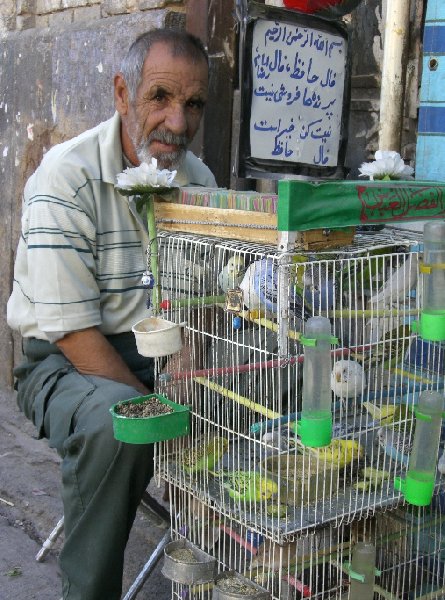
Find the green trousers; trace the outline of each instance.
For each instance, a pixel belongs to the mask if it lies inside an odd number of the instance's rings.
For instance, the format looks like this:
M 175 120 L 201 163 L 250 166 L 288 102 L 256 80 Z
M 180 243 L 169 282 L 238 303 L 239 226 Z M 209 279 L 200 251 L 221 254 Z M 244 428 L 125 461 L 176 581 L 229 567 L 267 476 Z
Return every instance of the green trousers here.
M 101 377 L 80 375 L 54 345 L 38 340 L 24 340 L 24 363 L 15 370 L 19 407 L 34 423 L 40 437 L 46 437 L 51 447 L 56 448 L 62 459 L 62 495 L 65 521 L 64 534 L 65 540 L 59 559 L 63 580 L 63 599 L 68 600 L 119 600 L 121 596 L 124 551 L 139 503 L 153 473 L 153 445 L 135 445 L 118 442 L 113 438 L 112 421 L 109 409 L 115 402 L 140 395 L 134 388 Z M 152 390 L 153 384 L 153 363 L 137 354 L 133 334 L 120 334 L 109 339 L 136 375 Z

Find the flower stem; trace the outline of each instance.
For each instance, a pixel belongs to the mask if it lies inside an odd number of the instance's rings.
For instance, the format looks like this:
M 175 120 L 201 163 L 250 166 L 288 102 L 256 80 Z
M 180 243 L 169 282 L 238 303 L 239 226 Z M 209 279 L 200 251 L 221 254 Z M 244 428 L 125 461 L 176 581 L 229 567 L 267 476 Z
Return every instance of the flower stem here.
M 152 300 L 153 314 L 156 315 L 159 313 L 159 305 L 161 294 L 161 289 L 159 277 L 158 260 L 158 246 L 156 225 L 154 207 L 154 195 L 149 193 L 146 205 L 147 209 L 147 225 L 150 242 L 149 246 L 151 270 L 154 278 L 154 286 L 152 292 Z

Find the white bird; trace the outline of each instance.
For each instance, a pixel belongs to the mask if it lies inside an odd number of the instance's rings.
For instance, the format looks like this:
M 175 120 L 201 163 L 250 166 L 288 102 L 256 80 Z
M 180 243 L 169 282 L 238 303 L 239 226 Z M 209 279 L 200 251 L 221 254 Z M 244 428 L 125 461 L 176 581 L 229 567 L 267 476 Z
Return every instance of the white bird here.
M 335 362 L 331 375 L 331 389 L 337 397 L 343 401 L 352 398 L 356 398 L 362 394 L 367 385 L 367 380 L 365 372 L 362 366 L 357 361 L 346 359 L 342 359 Z
M 244 276 L 245 271 L 243 258 L 239 255 L 231 256 L 227 263 L 220 272 L 218 276 L 218 282 L 220 287 L 225 294 L 230 289 L 238 288 Z
M 404 300 L 410 290 L 412 290 L 416 285 L 418 277 L 418 255 L 414 253 L 406 257 L 402 265 L 394 269 L 388 278 L 377 293 L 370 297 L 369 301 L 371 305 L 379 304 L 386 306 L 397 303 Z
M 418 255 L 413 253 L 407 256 L 402 265 L 394 269 L 380 289 L 380 290 L 369 298 L 368 309 L 380 309 L 393 306 L 398 309 L 401 303 L 405 303 L 409 300 L 408 295 L 410 291 L 416 287 L 418 276 Z M 393 330 L 402 324 L 401 318 L 396 316 L 388 317 L 373 317 L 367 321 L 366 326 L 367 337 L 370 343 L 374 343 L 384 339 Z

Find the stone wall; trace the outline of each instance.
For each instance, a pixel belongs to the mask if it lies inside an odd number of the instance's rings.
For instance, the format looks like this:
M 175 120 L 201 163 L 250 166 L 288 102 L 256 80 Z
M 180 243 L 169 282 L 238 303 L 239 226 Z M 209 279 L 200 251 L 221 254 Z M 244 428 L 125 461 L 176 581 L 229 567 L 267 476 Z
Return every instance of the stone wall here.
M 90 22 L 107 17 L 168 8 L 178 10 L 184 10 L 184 0 L 48 0 L 2 0 L 0 7 L 0 35 L 13 31 L 21 31 L 25 29 L 51 27 L 58 27 L 80 22 Z
M 2 0 L 1 7 L 0 54 L 2 58 L 0 76 L 0 182 L 2 193 L 0 208 L 0 259 L 2 267 L 0 290 L 1 305 L 5 307 L 10 293 L 15 252 L 20 228 L 21 196 L 24 183 L 39 163 L 45 151 L 55 144 L 71 137 L 113 115 L 113 101 L 112 80 L 124 53 L 136 35 L 146 30 L 164 25 L 184 27 L 185 21 L 184 3 L 149 0 L 108 0 L 101 2 L 80 0 Z M 7 326 L 4 309 L 0 318 L 0 382 L 7 385 L 12 384 L 12 368 L 22 352 L 18 337 L 13 335 Z

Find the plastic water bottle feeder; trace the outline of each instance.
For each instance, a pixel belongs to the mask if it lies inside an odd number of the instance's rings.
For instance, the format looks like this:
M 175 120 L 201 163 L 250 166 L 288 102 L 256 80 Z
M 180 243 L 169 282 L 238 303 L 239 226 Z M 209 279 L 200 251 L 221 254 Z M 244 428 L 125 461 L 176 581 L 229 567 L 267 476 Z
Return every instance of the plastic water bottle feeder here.
M 320 447 L 329 445 L 332 438 L 332 416 L 331 411 L 332 397 L 330 383 L 331 369 L 331 344 L 339 342 L 336 338 L 331 335 L 331 325 L 329 319 L 322 317 L 312 317 L 307 320 L 305 335 L 299 339 L 304 347 L 303 380 L 303 387 L 301 419 L 298 424 L 298 431 L 302 444 L 309 447 Z
M 419 406 L 415 409 L 416 425 L 412 450 L 409 460 L 409 467 L 405 478 L 397 477 L 394 482 L 394 488 L 403 493 L 407 502 L 416 506 L 428 506 L 431 502 L 435 484 L 436 467 L 441 431 L 444 401 L 444 397 L 441 392 L 429 391 L 423 391 L 419 398 Z
M 420 321 L 413 323 L 413 331 L 419 334 L 422 339 L 430 341 L 445 341 L 445 221 L 433 221 L 425 224 L 424 231 L 424 258 L 420 268 L 423 278 L 423 304 L 421 312 Z

